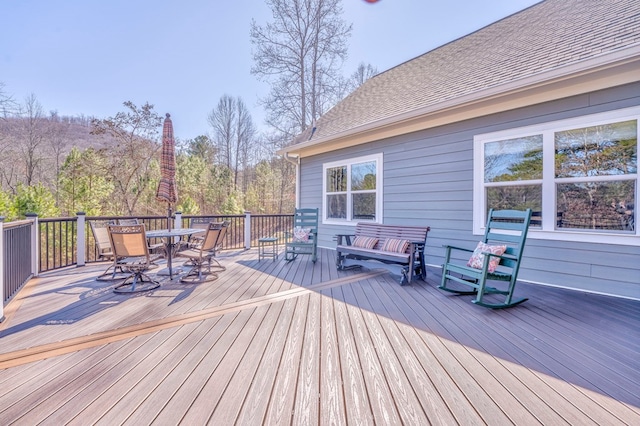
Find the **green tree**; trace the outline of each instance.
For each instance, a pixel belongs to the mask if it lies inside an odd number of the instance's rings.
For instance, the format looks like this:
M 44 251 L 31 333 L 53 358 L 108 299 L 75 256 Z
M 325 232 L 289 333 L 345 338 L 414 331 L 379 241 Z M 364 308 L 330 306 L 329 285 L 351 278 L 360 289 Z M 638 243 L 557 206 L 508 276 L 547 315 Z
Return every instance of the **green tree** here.
M 12 198 L 11 194 L 0 189 L 0 216 L 4 217 L 6 221 L 10 221 L 15 219 L 17 217 L 17 213 L 15 209 L 15 205 Z
M 106 162 L 104 152 L 95 150 L 91 148 L 81 151 L 75 146 L 65 159 L 61 167 L 59 178 L 59 206 L 63 214 L 72 215 L 81 210 L 91 216 L 96 216 L 111 213 L 108 208 L 113 190 L 113 184 L 105 174 Z
M 36 213 L 40 218 L 55 217 L 60 215 L 55 203 L 55 198 L 49 189 L 39 183 L 30 187 L 19 183 L 16 189 L 16 194 L 14 198 L 14 208 L 19 218 L 25 218 L 27 213 Z

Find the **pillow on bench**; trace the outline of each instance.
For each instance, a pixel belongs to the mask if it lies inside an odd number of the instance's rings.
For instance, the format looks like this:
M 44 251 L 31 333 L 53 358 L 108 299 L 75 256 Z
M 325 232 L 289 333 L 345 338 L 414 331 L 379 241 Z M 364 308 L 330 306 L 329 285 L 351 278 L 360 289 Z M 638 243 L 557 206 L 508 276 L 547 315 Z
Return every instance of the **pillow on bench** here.
M 401 239 L 387 238 L 382 246 L 380 250 L 384 251 L 400 253 L 405 253 L 408 247 L 410 242 L 405 239 Z
M 353 241 L 352 244 L 353 247 L 364 248 L 369 249 L 373 249 L 376 244 L 378 241 L 378 239 L 374 237 L 356 236 Z

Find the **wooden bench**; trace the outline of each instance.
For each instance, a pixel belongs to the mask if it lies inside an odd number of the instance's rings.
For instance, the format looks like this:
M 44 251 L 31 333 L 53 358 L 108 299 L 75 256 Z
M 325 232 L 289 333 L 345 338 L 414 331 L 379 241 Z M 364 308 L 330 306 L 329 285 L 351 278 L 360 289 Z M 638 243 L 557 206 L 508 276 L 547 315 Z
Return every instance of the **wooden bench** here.
M 370 269 L 383 268 L 401 276 L 400 284 L 410 283 L 414 275 L 418 275 L 425 281 L 426 277 L 426 269 L 424 251 L 429 227 L 387 225 L 372 223 L 361 222 L 356 225 L 355 234 L 336 234 L 337 269 L 341 270 L 352 267 L 366 267 Z M 407 249 L 401 252 L 383 250 L 385 243 L 388 239 L 401 240 L 408 240 Z M 372 248 L 357 247 L 353 245 L 357 237 L 368 237 L 376 240 Z

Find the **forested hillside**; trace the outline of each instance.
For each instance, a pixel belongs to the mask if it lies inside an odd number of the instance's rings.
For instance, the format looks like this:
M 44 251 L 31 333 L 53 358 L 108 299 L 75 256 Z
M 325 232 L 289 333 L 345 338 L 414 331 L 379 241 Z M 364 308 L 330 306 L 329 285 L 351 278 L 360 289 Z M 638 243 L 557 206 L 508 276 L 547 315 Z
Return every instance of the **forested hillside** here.
M 124 103 L 124 111 L 107 118 L 60 116 L 54 113 L 46 114 L 33 96 L 21 108 L 19 113 L 7 114 L 0 119 L 0 214 L 7 219 L 22 218 L 25 213 L 34 212 L 43 217 L 70 216 L 82 210 L 89 215 L 133 215 L 162 214 L 166 212 L 166 205 L 155 200 L 155 192 L 159 176 L 159 155 L 161 140 L 162 119 L 148 103 L 140 107 L 128 102 Z M 209 136 L 203 135 L 191 140 L 177 140 L 177 179 L 179 200 L 174 209 L 189 214 L 236 214 L 247 210 L 257 213 L 274 213 L 291 212 L 294 207 L 294 165 L 270 154 L 269 149 L 254 133 L 239 145 L 234 137 L 214 143 Z

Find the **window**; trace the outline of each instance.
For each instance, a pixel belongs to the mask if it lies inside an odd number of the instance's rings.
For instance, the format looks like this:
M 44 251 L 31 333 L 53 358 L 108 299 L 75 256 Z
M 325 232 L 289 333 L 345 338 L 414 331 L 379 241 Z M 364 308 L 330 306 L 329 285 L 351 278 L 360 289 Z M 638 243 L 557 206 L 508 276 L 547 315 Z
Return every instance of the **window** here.
M 323 216 L 325 223 L 345 223 L 365 221 L 380 222 L 382 215 L 382 154 L 374 155 L 336 162 L 328 163 L 323 166 L 323 174 L 324 178 L 323 187 Z
M 482 234 L 488 209 L 532 209 L 534 213 L 530 227 L 538 237 L 569 240 L 635 244 L 628 238 L 640 235 L 635 222 L 635 208 L 639 192 L 638 159 L 638 130 L 640 118 L 640 107 L 628 109 L 477 136 L 474 139 L 474 233 Z

